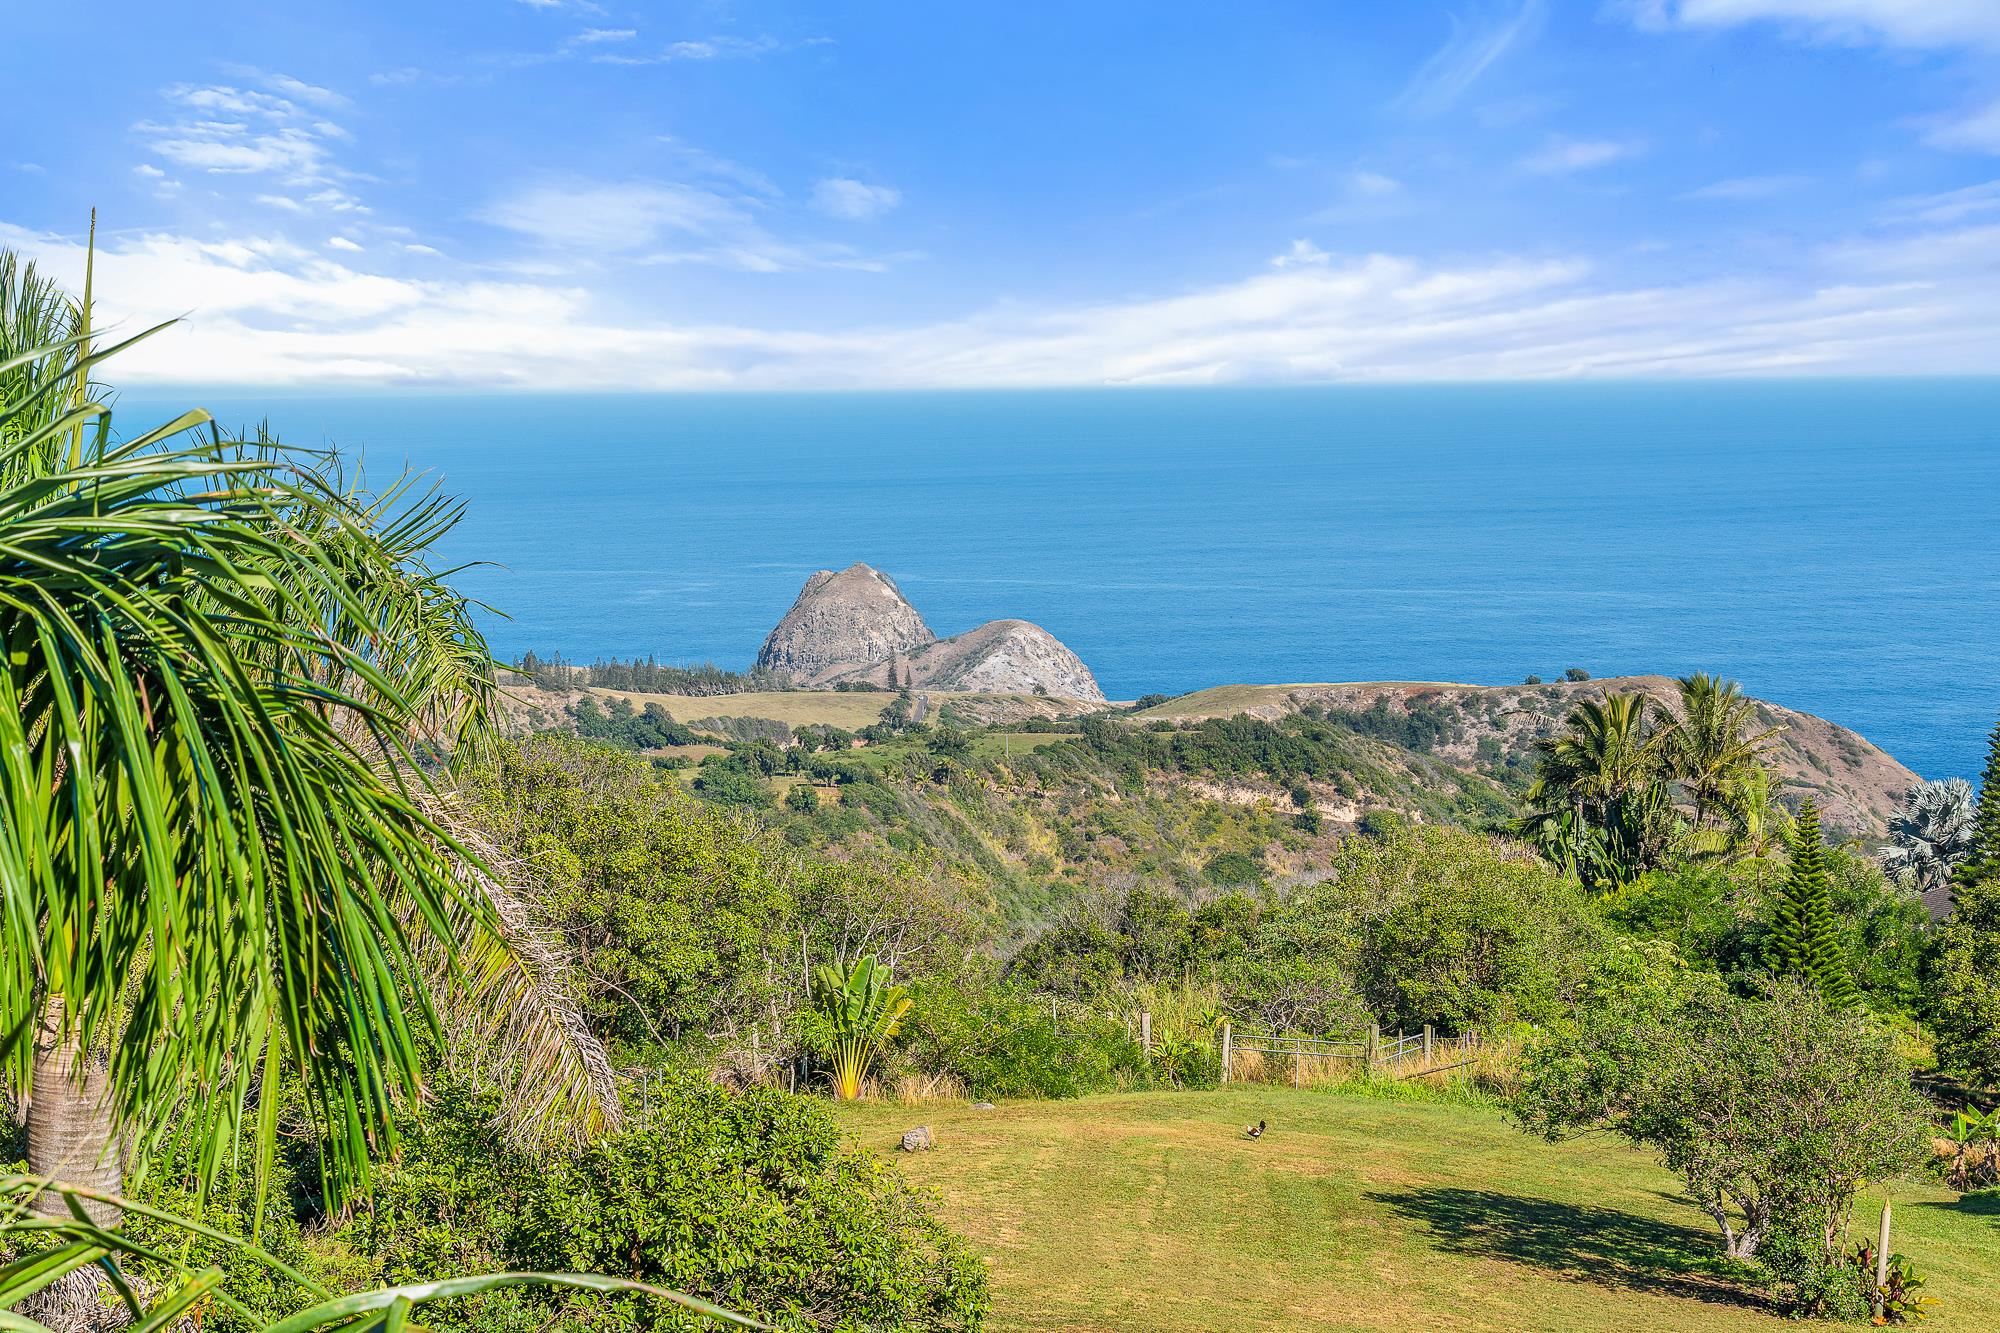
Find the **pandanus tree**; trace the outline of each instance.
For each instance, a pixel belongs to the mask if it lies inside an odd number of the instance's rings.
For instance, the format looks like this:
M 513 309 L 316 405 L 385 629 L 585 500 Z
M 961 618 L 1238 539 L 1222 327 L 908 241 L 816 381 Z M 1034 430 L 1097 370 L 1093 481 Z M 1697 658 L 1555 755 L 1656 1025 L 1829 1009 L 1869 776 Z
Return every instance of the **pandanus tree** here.
M 812 975 L 811 998 L 815 1012 L 825 1025 L 821 1040 L 833 1063 L 833 1084 L 836 1097 L 848 1101 L 860 1097 L 863 1080 L 880 1046 L 899 1031 L 901 1022 L 914 1003 L 904 987 L 892 984 L 891 969 L 869 954 L 848 965 L 821 964 Z
M 428 559 L 459 509 L 402 481 L 378 494 L 347 482 L 325 458 L 225 435 L 199 410 L 121 440 L 90 376 L 114 352 L 91 349 L 88 308 L 0 256 L 0 972 L 0 1077 L 26 1107 L 32 1173 L 89 1189 L 93 1214 L 110 1221 L 127 1161 L 140 1169 L 171 1134 L 194 1147 L 201 1179 L 213 1179 L 246 1140 L 261 1183 L 275 1149 L 281 1079 L 295 1082 L 321 1139 L 326 1192 L 337 1197 L 365 1181 L 371 1155 L 392 1146 L 395 1109 L 421 1095 L 420 1033 L 446 1033 L 518 1067 L 517 1122 L 587 1131 L 616 1115 L 603 1054 L 538 971 L 533 939 L 492 870 L 459 831 L 435 761 L 483 735 L 494 677 L 468 605 Z

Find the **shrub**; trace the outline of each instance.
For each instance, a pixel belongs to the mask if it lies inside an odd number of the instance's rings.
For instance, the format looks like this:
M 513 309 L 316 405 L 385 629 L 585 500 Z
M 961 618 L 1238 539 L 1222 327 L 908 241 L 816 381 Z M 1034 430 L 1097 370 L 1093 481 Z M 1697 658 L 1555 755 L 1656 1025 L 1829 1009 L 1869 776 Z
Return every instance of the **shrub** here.
M 403 1156 L 383 1170 L 375 1194 L 339 1233 L 372 1265 L 377 1282 L 403 1282 L 503 1267 L 614 1273 L 689 1291 L 789 1329 L 844 1328 L 977 1329 L 987 1309 L 985 1268 L 887 1164 L 841 1143 L 839 1128 L 823 1105 L 768 1089 L 732 1094 L 688 1074 L 655 1081 L 620 1131 L 577 1153 L 532 1160 L 509 1152 L 487 1128 L 488 1099 L 454 1087 L 413 1127 Z M 425 1320 L 433 1330 L 545 1329 L 557 1333 L 701 1327 L 686 1315 L 622 1298 L 558 1298 L 532 1291 L 476 1299 Z
M 1888 1031 L 1861 1013 L 1834 1009 L 1804 982 L 1778 982 L 1764 997 L 1730 997 L 1711 974 L 1694 973 L 1620 991 L 1607 1002 L 1582 1007 L 1578 1019 L 1530 1049 L 1515 1113 L 1525 1128 L 1554 1140 L 1592 1129 L 1607 1129 L 1654 1150 L 1684 1180 L 1689 1197 L 1718 1223 L 1729 1258 L 1750 1259 L 1769 1236 L 1814 1239 L 1820 1265 L 1834 1262 L 1861 1179 L 1880 1179 L 1915 1165 L 1929 1153 L 1929 1105 L 1909 1085 L 1909 1071 Z
M 1343 962 L 1367 1011 L 1386 1025 L 1416 1028 L 1429 1023 L 1449 1032 L 1518 1021 L 1545 1022 L 1565 1014 L 1604 940 L 1581 891 L 1515 845 L 1457 829 L 1423 825 L 1376 839 L 1350 839 L 1335 857 L 1329 879 L 1304 889 L 1272 914 L 1271 928 L 1283 937 L 1276 956 Z
M 1565 681 L 1573 683 L 1587 682 L 1592 678 L 1590 672 L 1580 667 L 1572 667 L 1565 670 L 1563 677 Z
M 1051 1013 L 1050 1001 L 1011 983 L 973 982 L 932 981 L 913 987 L 917 1004 L 904 1026 L 899 1058 L 906 1067 L 931 1075 L 948 1075 L 962 1082 L 970 1096 L 985 1098 L 1020 1097 L 1066 1098 L 1110 1090 L 1124 1083 L 1143 1082 L 1147 1075 L 1143 1053 L 1120 1024 L 1096 1013 L 1066 1007 L 1060 1018 Z
M 787 808 L 797 813 L 810 814 L 819 810 L 821 804 L 820 797 L 814 788 L 805 784 L 799 784 L 792 787 L 786 795 L 785 802 Z

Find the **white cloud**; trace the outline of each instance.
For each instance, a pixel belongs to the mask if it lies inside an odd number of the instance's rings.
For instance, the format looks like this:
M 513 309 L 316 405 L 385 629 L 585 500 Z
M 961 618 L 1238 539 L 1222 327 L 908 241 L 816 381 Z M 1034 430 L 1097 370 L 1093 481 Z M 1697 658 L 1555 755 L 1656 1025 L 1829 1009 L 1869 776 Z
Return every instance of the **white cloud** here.
M 215 175 L 275 175 L 298 185 L 328 180 L 332 170 L 326 142 L 351 137 L 345 129 L 322 116 L 308 115 L 291 97 L 240 86 L 176 84 L 163 90 L 163 95 L 181 114 L 167 123 L 147 121 L 134 126 L 158 157 L 182 167 Z M 346 103 L 340 95 L 284 75 L 265 75 L 253 70 L 239 70 L 265 84 L 304 97 L 323 108 Z
M 553 246 L 611 252 L 628 252 L 646 248 L 668 232 L 702 236 L 749 225 L 749 218 L 739 205 L 711 191 L 675 184 L 600 184 L 575 183 L 536 185 L 499 201 L 481 213 L 482 220 Z
M 1699 200 L 1746 201 L 1773 198 L 1793 191 L 1807 183 L 1806 178 L 1792 175 L 1766 175 L 1726 179 L 1686 192 L 1685 198 Z
M 587 28 L 571 39 L 574 44 L 587 45 L 624 42 L 637 37 L 638 33 L 636 29 Z
M 346 237 L 337 235 L 328 239 L 326 243 L 328 248 L 339 251 L 353 253 L 362 253 L 363 247 L 354 241 Z
M 340 93 L 308 83 L 283 73 L 260 76 L 265 85 L 290 98 L 326 109 L 336 109 L 349 105 L 349 100 Z
M 285 384 L 430 382 L 543 388 L 884 387 L 1260 381 L 1496 379 L 1771 374 L 1984 373 L 2000 361 L 2000 221 L 1972 225 L 1884 222 L 1862 238 L 1798 254 L 1752 278 L 1655 285 L 1632 282 L 1582 257 L 1491 255 L 1440 262 L 1390 254 L 1332 257 L 1306 242 L 1246 278 L 1151 297 L 1047 308 L 1011 303 L 932 323 L 801 328 L 669 321 L 617 313 L 630 307 L 554 276 L 484 281 L 391 279 L 356 269 L 357 255 L 307 251 L 267 237 L 213 243 L 174 235 L 114 236 L 100 246 L 97 285 L 108 318 L 129 329 L 187 312 L 186 324 L 121 356 L 110 377 L 120 382 Z M 83 261 L 79 242 L 0 225 L 0 242 L 79 282 Z M 1914 201 L 1918 212 L 1957 204 Z
M 1538 174 L 1564 174 L 1593 169 L 1637 155 L 1642 149 L 1635 143 L 1607 140 L 1580 140 L 1556 138 L 1541 150 L 1523 159 L 1520 165 L 1527 171 Z
M 1974 217 L 2000 211 L 2000 179 L 1943 193 L 1911 197 L 1896 201 L 1890 210 L 1890 218 L 1899 222 L 1940 225 L 1953 225 Z
M 1925 136 L 1927 142 L 1936 147 L 1955 150 L 2000 154 L 2000 99 L 1964 115 L 1935 121 Z
M 428 257 L 442 257 L 442 251 L 427 244 L 415 243 L 405 243 L 402 248 L 405 252 L 410 254 Z
M 1293 241 L 1289 249 L 1270 260 L 1272 266 L 1280 269 L 1305 265 L 1324 265 L 1330 262 L 1330 255 L 1309 240 L 1301 238 Z
M 900 205 L 901 192 L 893 187 L 869 184 L 849 178 L 827 178 L 818 182 L 812 195 L 814 207 L 828 216 L 847 221 L 868 221 L 880 216 Z
M 254 197 L 254 202 L 283 211 L 295 213 L 302 213 L 306 211 L 304 205 L 291 197 L 272 194 L 261 194 Z
M 565 181 L 532 186 L 500 199 L 479 214 L 480 219 L 575 257 L 577 264 L 597 265 L 610 257 L 630 257 L 647 266 L 703 265 L 766 273 L 812 269 L 880 271 L 902 255 L 867 255 L 841 244 L 789 241 L 773 235 L 756 218 L 762 202 L 683 183 Z
M 1351 193 L 1362 198 L 1384 198 L 1399 194 L 1403 188 L 1401 182 L 1384 174 L 1363 170 L 1357 170 L 1348 176 L 1348 186 Z
M 137 164 L 133 169 L 134 173 L 144 178 L 156 180 L 163 178 L 166 174 L 161 169 L 150 164 Z
M 1456 14 L 1449 15 L 1450 34 L 1444 44 L 1427 59 L 1391 105 L 1393 109 L 1423 117 L 1437 116 L 1455 105 L 1486 72 L 1518 45 L 1534 36 L 1544 17 L 1543 0 L 1523 0 L 1519 7 L 1506 17 L 1480 24 L 1468 23 Z
M 1991 0 L 1628 0 L 1621 6 L 1640 27 L 1660 31 L 1671 27 L 1718 28 L 1754 23 L 1775 24 L 1784 32 L 1813 40 L 1881 43 L 1905 47 L 1932 48 L 1959 45 L 2000 47 L 2000 7 Z

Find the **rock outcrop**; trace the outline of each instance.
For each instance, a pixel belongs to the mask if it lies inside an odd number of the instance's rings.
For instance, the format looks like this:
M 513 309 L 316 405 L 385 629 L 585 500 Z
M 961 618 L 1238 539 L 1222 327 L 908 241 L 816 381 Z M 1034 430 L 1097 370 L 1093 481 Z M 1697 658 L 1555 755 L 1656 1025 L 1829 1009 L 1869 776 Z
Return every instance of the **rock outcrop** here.
M 972 694 L 1037 695 L 1101 704 L 1105 696 L 1088 667 L 1072 651 L 1041 627 L 1021 620 L 995 620 L 958 636 L 939 640 L 888 577 L 864 563 L 837 572 L 821 571 L 811 576 L 795 604 L 767 638 L 755 665 L 787 673 L 795 684 L 809 688 L 858 683 Z
M 800 686 L 822 685 L 935 642 L 936 636 L 890 578 L 868 565 L 859 563 L 840 571 L 818 571 L 809 578 L 794 605 L 768 635 L 755 662 L 758 668 L 784 672 Z
M 1012 619 L 989 622 L 971 631 L 915 650 L 906 659 L 908 681 L 912 686 L 951 692 L 997 694 L 1041 694 L 1101 702 L 1105 696 L 1088 667 L 1068 648 L 1040 626 Z

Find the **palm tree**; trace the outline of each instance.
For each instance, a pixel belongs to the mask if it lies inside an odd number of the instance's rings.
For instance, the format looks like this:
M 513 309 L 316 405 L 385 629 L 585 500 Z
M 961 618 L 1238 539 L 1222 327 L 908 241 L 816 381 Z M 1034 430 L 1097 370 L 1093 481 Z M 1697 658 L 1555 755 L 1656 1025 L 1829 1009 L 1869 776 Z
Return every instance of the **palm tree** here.
M 0 698 L 0 1077 L 27 1101 L 32 1170 L 116 1196 L 126 1148 L 140 1166 L 169 1134 L 189 1134 L 211 1179 L 245 1131 L 265 1169 L 275 1146 L 280 1075 L 295 1076 L 323 1140 L 328 1194 L 351 1192 L 393 1137 L 392 1108 L 422 1091 L 416 1032 L 440 1027 L 434 993 L 475 1022 L 466 1035 L 487 1052 L 526 1063 L 518 1109 L 543 1108 L 586 1128 L 616 1113 L 601 1052 L 539 980 L 499 881 L 453 826 L 450 792 L 429 759 L 482 733 L 493 679 L 467 604 L 427 562 L 427 551 L 458 517 L 455 505 L 400 483 L 377 495 L 347 484 L 327 461 L 257 440 L 228 440 L 198 411 L 122 442 L 88 378 L 109 353 L 90 351 L 88 305 L 67 305 L 9 259 L 0 265 Z
M 1960 777 L 1921 783 L 1911 790 L 1891 823 L 1892 844 L 1881 853 L 1883 863 L 1899 881 L 1929 898 L 1942 897 L 1940 907 L 1949 905 L 1948 892 L 1954 876 L 1975 850 L 1977 808 L 1972 785 Z
M 1539 841 L 1558 863 L 1572 865 L 1579 877 L 1594 883 L 1620 883 L 1656 863 L 1672 840 L 1674 819 L 1662 774 L 1660 734 L 1648 696 L 1631 693 L 1583 700 L 1570 712 L 1563 734 L 1539 742 L 1540 768 L 1526 798 L 1532 810 L 1521 822 L 1522 830 Z
M 1665 768 L 1685 789 L 1693 807 L 1693 825 L 1698 829 L 1708 828 L 1712 817 L 1725 811 L 1731 787 L 1748 772 L 1761 767 L 1761 757 L 1775 728 L 1755 732 L 1756 704 L 1743 696 L 1738 683 L 1699 673 L 1679 679 L 1680 715 L 1664 728 L 1659 738 Z

